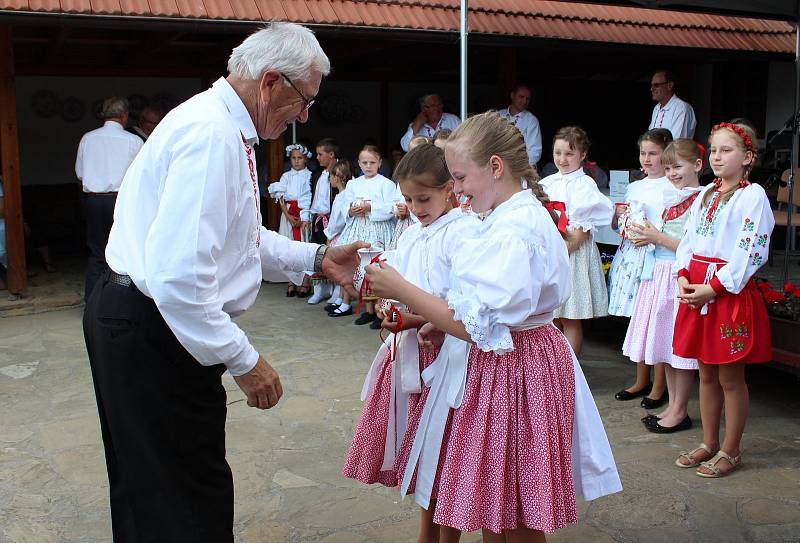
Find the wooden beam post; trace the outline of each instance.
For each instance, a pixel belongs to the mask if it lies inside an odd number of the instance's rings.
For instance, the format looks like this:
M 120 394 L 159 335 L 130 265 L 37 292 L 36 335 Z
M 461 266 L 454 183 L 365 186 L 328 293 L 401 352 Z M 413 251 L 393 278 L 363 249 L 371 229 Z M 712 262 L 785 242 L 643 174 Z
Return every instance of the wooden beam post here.
M 497 78 L 497 91 L 499 108 L 505 107 L 509 102 L 509 93 L 512 87 L 517 81 L 517 72 L 518 68 L 517 63 L 517 52 L 515 48 L 509 47 L 505 47 L 499 51 L 497 69 L 498 67 Z
M 9 293 L 20 295 L 26 289 L 27 285 L 21 191 L 19 171 L 19 159 L 16 98 L 14 68 L 14 56 L 12 46 L 12 31 L 10 25 L 0 23 L 0 164 L 2 164 L 2 173 L 5 209 L 6 241 L 9 268 L 7 278 Z
M 267 140 L 267 158 L 268 164 L 269 182 L 278 181 L 283 173 L 284 153 L 283 136 L 279 136 L 276 140 Z M 262 210 L 268 213 L 268 229 L 276 231 L 279 229 L 280 219 L 281 214 L 280 207 L 272 198 L 268 198 L 269 206 L 268 210 Z

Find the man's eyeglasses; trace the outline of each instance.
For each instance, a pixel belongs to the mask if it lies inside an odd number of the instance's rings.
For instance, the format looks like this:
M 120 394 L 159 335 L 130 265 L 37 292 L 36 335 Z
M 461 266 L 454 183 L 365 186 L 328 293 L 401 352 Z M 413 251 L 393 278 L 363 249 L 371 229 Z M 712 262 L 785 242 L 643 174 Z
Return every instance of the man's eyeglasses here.
M 308 100 L 305 96 L 292 81 L 289 77 L 281 72 L 281 74 L 284 78 L 289 84 L 297 93 L 301 98 L 304 103 L 304 111 L 308 111 L 312 107 L 316 100 L 312 99 Z
M 668 81 L 665 81 L 661 82 L 651 83 L 650 88 L 658 88 L 662 86 L 666 85 L 670 82 Z

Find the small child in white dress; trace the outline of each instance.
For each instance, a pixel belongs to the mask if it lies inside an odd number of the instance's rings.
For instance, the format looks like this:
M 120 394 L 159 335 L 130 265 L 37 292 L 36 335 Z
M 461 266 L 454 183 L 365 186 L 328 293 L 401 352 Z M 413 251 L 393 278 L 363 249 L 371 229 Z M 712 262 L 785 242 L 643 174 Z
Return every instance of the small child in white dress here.
M 593 238 L 593 231 L 610 223 L 615 209 L 611 201 L 600 192 L 594 180 L 585 173 L 581 165 L 589 150 L 590 142 L 585 131 L 579 127 L 563 127 L 556 132 L 553 144 L 553 160 L 559 171 L 541 180 L 540 184 L 553 204 L 559 202 L 566 206 L 560 221 L 569 252 L 572 281 L 572 295 L 553 313 L 576 355 L 580 358 L 583 336 L 581 320 L 607 316 L 608 295 L 599 252 Z
M 345 226 L 347 213 L 350 205 L 349 194 L 346 190 L 347 183 L 352 179 L 352 169 L 348 160 L 340 159 L 335 164 L 331 170 L 329 178 L 331 189 L 337 192 L 331 207 L 328 223 L 323 232 L 327 240 L 327 244 L 332 246 L 339 245 L 339 238 Z M 348 294 L 337 285 L 334 289 L 324 308 L 329 315 L 339 307 L 343 311 L 350 310 L 350 299 Z
M 312 194 L 310 181 L 311 173 L 305 166 L 312 153 L 301 144 L 297 143 L 286 147 L 286 155 L 290 158 L 291 169 L 283 174 L 278 182 L 271 183 L 268 188 L 269 193 L 279 204 L 282 212 L 279 230 L 280 234 L 297 241 L 307 241 L 311 215 L 310 210 Z M 299 296 L 306 297 L 310 294 L 310 281 L 307 285 L 304 277 L 298 277 L 296 281 L 290 282 L 286 292 L 287 297 Z

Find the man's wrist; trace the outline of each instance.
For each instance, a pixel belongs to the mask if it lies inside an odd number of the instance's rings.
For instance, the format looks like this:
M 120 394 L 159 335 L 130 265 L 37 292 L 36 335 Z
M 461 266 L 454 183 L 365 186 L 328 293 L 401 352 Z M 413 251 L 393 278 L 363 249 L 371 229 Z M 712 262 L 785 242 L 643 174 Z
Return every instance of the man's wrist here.
M 322 273 L 322 263 L 327 252 L 329 248 L 327 245 L 319 245 L 316 251 L 314 261 L 313 271 L 316 273 Z

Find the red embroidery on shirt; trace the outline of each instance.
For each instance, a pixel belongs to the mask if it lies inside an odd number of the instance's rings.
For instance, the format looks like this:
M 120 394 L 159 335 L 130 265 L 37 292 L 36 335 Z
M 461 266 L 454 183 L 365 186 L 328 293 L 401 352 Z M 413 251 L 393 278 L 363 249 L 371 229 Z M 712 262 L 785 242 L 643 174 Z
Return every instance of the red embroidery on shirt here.
M 242 140 L 244 144 L 248 163 L 248 167 L 253 187 L 256 216 L 256 225 L 257 231 L 256 248 L 260 248 L 260 210 L 258 188 L 256 179 L 255 166 L 253 158 L 253 149 L 242 134 Z
M 674 220 L 682 216 L 691 206 L 699 194 L 699 192 L 696 192 L 682 202 L 665 210 L 662 215 L 662 221 L 665 222 Z

